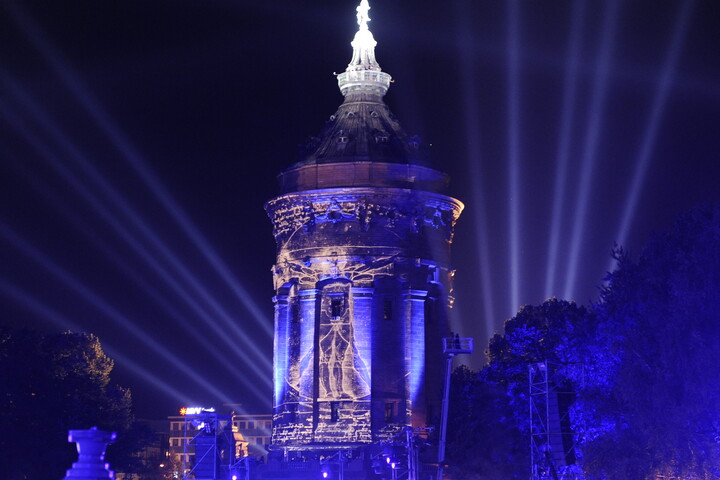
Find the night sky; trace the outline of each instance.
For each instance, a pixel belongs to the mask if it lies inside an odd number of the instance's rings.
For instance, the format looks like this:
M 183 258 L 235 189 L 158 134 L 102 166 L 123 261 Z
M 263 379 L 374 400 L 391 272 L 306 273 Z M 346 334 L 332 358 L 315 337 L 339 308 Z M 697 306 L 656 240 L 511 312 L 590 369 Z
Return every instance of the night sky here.
M 161 418 L 190 403 L 220 407 L 225 403 L 241 403 L 246 411 L 269 413 L 271 398 L 272 267 L 276 246 L 262 204 L 278 193 L 275 175 L 291 164 L 305 139 L 316 134 L 342 101 L 333 72 L 342 72 L 351 56 L 356 1 L 138 0 L 0 1 L 0 321 L 47 331 L 69 329 L 95 333 L 116 362 L 115 380 L 132 389 L 138 416 Z M 436 167 L 453 176 L 450 194 L 466 203 L 455 234 L 456 306 L 452 315 L 453 330 L 475 337 L 478 347 L 470 365 L 481 367 L 486 340 L 523 304 L 538 304 L 551 295 L 587 304 L 596 299 L 615 241 L 636 255 L 651 233 L 669 228 L 676 214 L 698 203 L 720 201 L 720 7 L 718 1 L 461 1 L 373 0 L 370 13 L 380 66 L 396 80 L 385 99 L 408 133 L 417 133 L 429 144 Z

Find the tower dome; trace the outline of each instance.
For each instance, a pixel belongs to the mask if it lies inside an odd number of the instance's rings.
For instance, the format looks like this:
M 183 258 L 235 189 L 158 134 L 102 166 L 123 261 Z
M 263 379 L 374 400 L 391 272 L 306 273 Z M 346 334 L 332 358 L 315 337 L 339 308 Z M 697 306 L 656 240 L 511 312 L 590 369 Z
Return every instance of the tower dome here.
M 363 0 L 357 8 L 358 29 L 351 44 L 353 48 L 352 58 L 345 71 L 337 76 L 338 85 L 345 100 L 330 118 L 317 136 L 311 137 L 303 147 L 296 162 L 278 176 L 282 192 L 298 191 L 329 187 L 351 187 L 360 186 L 397 187 L 443 192 L 450 181 L 447 175 L 430 167 L 427 151 L 418 136 L 410 136 L 405 133 L 395 116 L 383 101 L 391 83 L 391 76 L 382 71 L 375 57 L 375 47 L 377 43 L 368 27 L 370 7 L 367 0 Z

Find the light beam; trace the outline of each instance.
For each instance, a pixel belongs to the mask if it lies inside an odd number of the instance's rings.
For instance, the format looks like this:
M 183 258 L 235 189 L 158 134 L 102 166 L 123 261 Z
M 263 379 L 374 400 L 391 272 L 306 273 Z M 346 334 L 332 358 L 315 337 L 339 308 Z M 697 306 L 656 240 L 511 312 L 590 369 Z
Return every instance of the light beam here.
M 38 299 L 0 278 L 0 291 L 27 310 L 43 318 L 60 329 L 76 332 L 84 332 L 85 330 L 49 307 Z M 159 377 L 153 374 L 115 349 L 103 339 L 102 346 L 104 351 L 113 359 L 132 369 L 134 373 L 149 385 L 165 395 L 169 395 L 179 403 L 193 403 L 187 396 Z
M 115 323 L 123 327 L 152 351 L 160 355 L 173 365 L 184 370 L 194 381 L 211 393 L 224 401 L 230 402 L 230 398 L 196 372 L 179 357 L 175 355 L 152 338 L 127 318 L 67 272 L 45 255 L 18 236 L 4 224 L 0 222 L 0 235 L 26 256 L 42 267 L 94 307 Z M 259 399 L 263 398 L 256 389 L 251 390 Z
M 591 181 L 596 162 L 598 150 L 597 146 L 601 131 L 605 108 L 605 103 L 610 66 L 615 38 L 619 6 L 619 0 L 609 0 L 606 6 L 603 21 L 598 60 L 598 66 L 592 94 L 588 123 L 586 128 L 578 189 L 578 198 L 574 210 L 572 235 L 570 244 L 563 297 L 568 300 L 573 299 L 575 283 L 578 267 L 578 262 L 582 245 L 588 211 L 588 203 L 592 187 Z
M 240 301 L 249 312 L 259 327 L 270 337 L 273 333 L 270 321 L 253 300 L 250 294 L 233 275 L 208 242 L 174 200 L 170 194 L 147 167 L 137 151 L 126 136 L 101 107 L 99 102 L 91 95 L 90 91 L 77 74 L 67 65 L 59 51 L 52 46 L 51 42 L 47 41 L 42 31 L 21 8 L 18 4 L 6 4 L 11 14 L 26 36 L 45 59 L 79 103 L 93 119 L 106 136 L 129 163 L 166 210 Z
M 519 115 L 520 93 L 519 85 L 520 77 L 519 50 L 519 5 L 518 0 L 508 0 L 507 24 L 508 60 L 507 66 L 508 84 L 507 92 L 508 114 L 508 175 L 510 259 L 509 263 L 511 300 L 510 313 L 516 312 L 520 305 L 520 219 L 521 214 L 520 183 L 520 126 Z
M 177 294 L 180 298 L 192 308 L 230 349 L 249 365 L 260 363 L 265 370 L 272 368 L 270 363 L 258 348 L 244 332 L 240 332 L 244 344 L 255 354 L 255 358 L 250 358 L 244 349 L 240 349 L 228 339 L 225 331 L 221 329 L 211 317 L 193 300 L 191 295 L 178 283 L 176 279 L 159 264 L 156 258 L 141 245 L 125 227 L 123 223 L 117 220 L 109 210 L 102 206 L 102 202 L 82 184 L 77 179 L 73 174 L 44 147 L 41 139 L 31 133 L 22 120 L 12 112 L 0 101 L 0 110 L 8 118 L 10 122 L 25 138 L 29 145 L 55 169 L 112 228 Z M 193 286 L 199 286 L 199 282 L 187 271 L 157 238 L 125 204 L 110 186 L 105 184 L 101 177 L 97 180 L 113 194 L 112 198 L 116 207 L 124 211 L 128 217 L 141 227 L 144 233 L 152 238 L 158 251 L 175 260 L 174 265 Z M 211 305 L 226 323 L 231 323 L 230 318 L 219 306 L 216 302 L 211 301 Z M 70 152 L 79 156 L 75 159 L 80 161 L 79 152 L 73 150 Z M 260 377 L 267 383 L 269 388 L 270 383 L 266 377 Z M 95 170 L 88 170 L 89 175 L 96 174 Z M 235 329 L 239 328 L 234 324 Z
M 485 332 L 489 338 L 494 332 L 494 325 L 496 320 L 490 272 L 490 260 L 487 221 L 487 208 L 482 188 L 484 176 L 482 168 L 482 155 L 481 151 L 478 100 L 475 74 L 475 59 L 472 48 L 475 44 L 466 11 L 456 11 L 458 22 L 458 33 L 456 47 L 459 52 L 460 61 L 458 67 L 459 71 L 460 86 L 464 96 L 464 123 L 466 130 L 467 147 L 468 156 L 467 165 L 472 187 L 473 213 L 478 255 L 478 270 L 481 275 L 481 285 Z
M 625 206 L 619 228 L 615 237 L 617 245 L 624 245 L 633 221 L 643 184 L 648 170 L 668 96 L 672 86 L 678 58 L 683 45 L 688 23 L 695 4 L 694 0 L 681 2 L 680 11 L 676 18 L 670 43 L 655 91 L 652 107 L 637 158 Z M 616 260 L 612 259 L 608 267 L 608 271 L 612 271 L 616 266 Z
M 580 49 L 582 44 L 583 20 L 585 16 L 586 0 L 576 0 L 573 4 L 571 29 L 567 47 L 562 106 L 561 123 L 558 136 L 558 150 L 556 160 L 555 181 L 548 248 L 548 256 L 545 280 L 545 298 L 549 298 L 555 294 L 555 280 L 561 225 L 564 210 L 565 196 L 570 150 L 578 85 L 578 73 Z
M 139 274 L 117 256 L 117 251 L 101 239 L 96 233 L 81 217 L 72 210 L 64 207 L 65 203 L 62 199 L 40 184 L 35 177 L 24 171 L 24 167 L 20 165 L 14 165 L 38 196 L 45 198 L 47 204 L 68 220 L 69 223 L 91 240 L 98 250 L 103 253 L 104 258 L 111 262 L 130 279 L 137 285 L 151 298 L 182 328 L 196 338 L 204 337 L 206 333 L 200 331 L 177 310 L 170 301 L 166 300 L 144 276 Z M 234 378 L 243 383 L 247 382 L 247 378 L 243 376 L 232 367 L 227 365 L 227 356 L 212 346 L 203 346 L 206 351 L 223 365 Z

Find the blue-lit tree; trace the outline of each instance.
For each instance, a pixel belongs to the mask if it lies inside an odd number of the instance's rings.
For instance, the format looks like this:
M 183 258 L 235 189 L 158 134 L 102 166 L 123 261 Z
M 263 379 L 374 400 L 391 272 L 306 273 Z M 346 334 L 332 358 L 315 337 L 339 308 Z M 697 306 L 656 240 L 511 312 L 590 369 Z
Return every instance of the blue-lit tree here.
M 493 337 L 486 352 L 489 363 L 480 372 L 474 373 L 462 367 L 455 371 L 453 379 L 453 396 L 451 400 L 450 439 L 448 450 L 452 478 L 487 480 L 517 478 L 528 479 L 530 462 L 529 451 L 529 435 L 530 431 L 528 365 L 546 361 L 559 365 L 568 365 L 555 376 L 568 388 L 572 389 L 579 370 L 576 366 L 581 355 L 581 349 L 596 327 L 593 317 L 586 309 L 571 302 L 551 299 L 538 306 L 523 306 L 514 318 L 505 321 L 504 332 Z
M 720 381 L 720 224 L 720 205 L 696 208 L 680 216 L 671 232 L 654 236 L 635 262 L 625 252 L 616 251 L 620 267 L 610 274 L 600 302 L 595 308 L 599 320 L 598 333 L 593 344 L 589 345 L 610 368 L 587 377 L 581 396 L 582 408 L 577 411 L 577 428 L 584 432 L 582 437 L 586 471 L 591 479 L 617 478 L 654 479 L 658 475 L 675 476 L 679 478 L 717 478 L 720 474 Z
M 576 438 L 578 456 L 588 479 L 613 479 L 654 480 L 659 475 L 681 478 L 713 479 L 720 478 L 720 374 L 720 205 L 698 207 L 680 216 L 671 232 L 652 237 L 637 260 L 617 248 L 618 269 L 608 275 L 598 303 L 587 308 L 552 298 L 541 305 L 523 307 L 490 342 L 487 352 L 489 364 L 476 374 L 460 368 L 455 374 L 448 457 L 455 462 L 454 478 L 493 479 L 498 471 L 501 478 L 527 478 L 529 465 L 528 365 L 546 360 L 559 366 L 554 380 L 575 394 L 570 409 L 571 426 Z

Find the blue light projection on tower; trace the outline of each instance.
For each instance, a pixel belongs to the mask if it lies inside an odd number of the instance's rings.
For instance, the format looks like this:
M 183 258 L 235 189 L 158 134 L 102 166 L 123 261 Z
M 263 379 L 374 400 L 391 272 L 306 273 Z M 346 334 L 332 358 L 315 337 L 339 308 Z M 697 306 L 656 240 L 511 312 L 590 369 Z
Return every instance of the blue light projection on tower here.
M 452 300 L 450 249 L 454 226 L 464 204 L 442 193 L 450 182 L 447 175 L 433 168 L 426 158 L 426 149 L 418 138 L 406 134 L 383 101 L 392 79 L 375 61 L 375 41 L 368 27 L 368 1 L 363 0 L 357 10 L 358 30 L 352 43 L 353 57 L 346 70 L 337 77 L 344 101 L 319 134 L 310 140 L 296 162 L 279 175 L 281 194 L 265 204 L 273 224 L 278 250 L 273 270 L 275 294 L 274 404 L 273 445 L 278 448 L 301 450 L 326 447 L 361 446 L 390 438 L 406 426 L 421 427 L 435 424 L 439 418 L 442 374 L 441 338 L 447 334 L 447 312 Z

